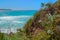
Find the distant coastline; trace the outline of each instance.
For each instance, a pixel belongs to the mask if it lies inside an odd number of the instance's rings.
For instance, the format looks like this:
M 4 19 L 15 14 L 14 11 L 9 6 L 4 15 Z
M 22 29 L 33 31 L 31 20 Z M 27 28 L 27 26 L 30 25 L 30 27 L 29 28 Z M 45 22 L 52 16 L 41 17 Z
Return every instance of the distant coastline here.
M 5 11 L 13 11 L 10 9 L 0 9 L 0 12 Z
M 10 9 L 0 9 L 1 10 L 12 10 Z

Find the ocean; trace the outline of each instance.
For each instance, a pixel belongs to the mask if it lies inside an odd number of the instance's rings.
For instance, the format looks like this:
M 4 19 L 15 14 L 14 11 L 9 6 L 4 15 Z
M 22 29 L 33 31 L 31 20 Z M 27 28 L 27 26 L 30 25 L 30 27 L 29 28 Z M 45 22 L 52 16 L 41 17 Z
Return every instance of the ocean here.
M 26 23 L 37 11 L 35 10 L 14 10 L 10 11 L 0 11 L 0 30 L 3 30 L 0 32 L 5 32 L 5 33 L 10 30 L 13 32 L 16 32 L 15 29 L 20 28 L 22 28 Z

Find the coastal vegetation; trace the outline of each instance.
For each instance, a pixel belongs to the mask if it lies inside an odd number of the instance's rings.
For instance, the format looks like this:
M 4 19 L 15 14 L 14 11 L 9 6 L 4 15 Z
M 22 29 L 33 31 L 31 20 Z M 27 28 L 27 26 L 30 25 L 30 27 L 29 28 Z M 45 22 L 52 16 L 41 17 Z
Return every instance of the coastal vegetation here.
M 13 34 L 15 33 L 6 34 L 0 33 L 0 40 L 60 40 L 60 0 L 56 0 L 58 1 L 52 4 L 50 3 L 44 4 L 43 2 L 41 6 L 42 6 L 42 10 L 41 8 L 32 18 L 30 18 L 22 29 L 18 29 L 17 32 L 18 33 Z

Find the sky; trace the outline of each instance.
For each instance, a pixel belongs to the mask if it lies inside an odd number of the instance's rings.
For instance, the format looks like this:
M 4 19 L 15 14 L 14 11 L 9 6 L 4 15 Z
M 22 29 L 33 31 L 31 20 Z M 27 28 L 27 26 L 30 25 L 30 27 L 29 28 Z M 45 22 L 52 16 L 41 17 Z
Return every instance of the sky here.
M 37 9 L 41 8 L 41 3 L 46 3 L 51 2 L 52 3 L 57 1 L 55 0 L 0 0 L 0 9 L 6 9 L 19 10 L 39 10 Z

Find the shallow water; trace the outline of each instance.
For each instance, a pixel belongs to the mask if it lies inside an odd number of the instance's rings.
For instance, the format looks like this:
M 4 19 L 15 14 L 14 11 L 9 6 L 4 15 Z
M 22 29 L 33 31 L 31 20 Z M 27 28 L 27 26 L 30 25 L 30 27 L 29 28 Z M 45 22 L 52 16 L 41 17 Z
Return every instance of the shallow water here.
M 14 29 L 15 30 L 17 28 L 22 28 L 24 25 L 30 18 L 31 17 L 35 14 L 36 11 L 34 10 L 19 10 L 15 11 L 3 11 L 1 12 L 0 10 L 0 29 L 4 30 L 2 32 L 10 28 L 10 29 Z

